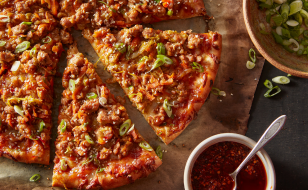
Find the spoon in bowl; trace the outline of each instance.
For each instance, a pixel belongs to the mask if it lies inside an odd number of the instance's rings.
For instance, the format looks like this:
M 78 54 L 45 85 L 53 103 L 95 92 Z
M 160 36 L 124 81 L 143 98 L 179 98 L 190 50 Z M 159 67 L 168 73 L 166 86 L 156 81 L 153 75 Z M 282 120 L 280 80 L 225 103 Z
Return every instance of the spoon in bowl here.
M 286 119 L 286 115 L 281 115 L 283 116 L 278 117 L 267 129 L 261 137 L 257 143 L 247 156 L 233 173 L 229 174 L 232 178 L 235 184 L 233 188 L 233 190 L 236 190 L 237 188 L 237 183 L 236 179 L 237 175 L 240 171 L 255 154 L 266 144 L 281 130 L 285 123 Z

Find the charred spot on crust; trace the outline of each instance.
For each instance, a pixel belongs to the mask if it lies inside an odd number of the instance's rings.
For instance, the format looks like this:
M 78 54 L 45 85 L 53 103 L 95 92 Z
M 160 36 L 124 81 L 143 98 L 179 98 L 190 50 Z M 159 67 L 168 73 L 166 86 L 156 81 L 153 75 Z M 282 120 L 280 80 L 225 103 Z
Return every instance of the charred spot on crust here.
M 218 39 L 218 35 L 216 31 L 213 36 L 213 42 L 217 41 Z
M 210 55 L 216 64 L 220 64 L 220 62 L 216 55 L 212 54 L 210 54 Z
M 212 87 L 214 82 L 212 81 L 214 80 L 210 80 L 210 89 Z
M 203 81 L 203 83 L 202 87 L 204 88 L 206 84 L 207 80 L 207 74 L 205 72 L 202 77 Z

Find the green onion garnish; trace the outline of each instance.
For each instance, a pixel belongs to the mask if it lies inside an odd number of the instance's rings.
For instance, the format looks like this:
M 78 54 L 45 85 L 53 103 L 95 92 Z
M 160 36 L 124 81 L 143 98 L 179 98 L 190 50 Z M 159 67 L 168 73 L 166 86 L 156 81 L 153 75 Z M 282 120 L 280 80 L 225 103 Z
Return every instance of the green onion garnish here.
M 138 63 L 145 62 L 149 59 L 148 56 L 143 56 L 138 62 Z
M 161 146 L 158 146 L 155 152 L 156 152 L 157 156 L 161 159 L 162 159 L 163 153 L 162 154 Z
M 30 56 L 33 57 L 35 56 L 37 52 L 37 48 L 35 47 L 33 47 L 30 51 Z
M 37 141 L 38 139 L 39 138 L 34 138 L 32 134 L 29 138 L 29 139 Z
M 38 181 L 41 177 L 40 174 L 35 174 L 28 180 L 32 182 Z
M 31 25 L 33 23 L 31 22 L 22 22 L 21 24 L 27 25 Z
M 290 5 L 290 9 L 289 16 L 290 16 L 298 12 L 302 9 L 303 5 L 303 4 L 301 0 L 295 0 L 297 1 L 293 1 Z
M 67 169 L 67 165 L 65 160 L 63 159 L 61 159 L 60 162 L 60 167 L 62 171 L 66 171 Z
M 85 135 L 85 137 L 88 143 L 93 144 L 94 144 L 94 142 L 90 136 L 89 135 Z
M 133 50 L 130 45 L 127 47 L 126 59 L 129 60 L 130 56 L 133 52 Z
M 17 112 L 19 115 L 24 116 L 24 112 L 21 107 L 17 106 L 19 105 L 14 105 L 14 109 L 16 113 Z
M 169 9 L 171 10 L 168 10 L 167 14 L 168 16 L 172 16 L 173 14 L 173 10 Z
M 279 84 L 286 84 L 290 83 L 290 79 L 288 77 L 282 76 L 278 76 L 274 78 L 273 77 L 272 81 Z
M 172 59 L 171 59 L 164 55 L 157 55 L 157 58 L 152 67 L 150 71 L 149 72 L 165 64 L 171 64 L 173 63 Z
M 97 94 L 93 92 L 89 93 L 87 93 L 86 96 L 88 99 L 95 99 L 97 96 Z
M 50 43 L 52 40 L 50 36 L 48 36 L 42 39 L 42 43 Z
M 98 168 L 96 171 L 96 173 L 100 173 L 104 171 L 106 169 L 104 168 Z
M 23 41 L 23 42 L 17 45 L 14 53 L 18 53 L 22 52 L 26 50 L 30 47 L 30 42 L 28 41 Z
M 69 81 L 69 89 L 72 91 L 76 90 L 75 89 L 75 80 L 71 79 Z
M 246 65 L 247 69 L 253 69 L 254 68 L 256 64 L 250 61 L 247 61 Z
M 145 141 L 143 141 L 139 143 L 139 146 L 143 149 L 144 149 L 148 151 L 153 151 L 152 147 Z
M 157 54 L 160 55 L 165 55 L 165 47 L 163 43 L 158 43 L 157 46 Z
M 6 42 L 4 41 L 0 41 L 0 47 L 1 47 L 5 46 Z
M 126 51 L 126 47 L 124 43 L 119 43 L 115 44 L 115 48 L 121 53 L 124 54 Z
M 66 130 L 67 125 L 65 121 L 63 120 L 61 120 L 60 127 L 60 131 L 62 135 Z
M 253 48 L 252 47 L 249 51 L 249 56 L 252 62 L 255 63 L 256 61 L 256 54 Z M 253 56 L 252 54 L 253 52 Z
M 287 74 L 287 77 L 291 77 L 292 75 L 291 74 Z
M 273 86 L 271 82 L 272 81 L 266 80 L 265 79 L 264 86 L 270 89 L 274 87 Z
M 130 119 L 128 119 L 124 122 L 123 123 L 120 127 L 119 132 L 120 136 L 122 136 L 126 134 L 128 130 L 131 126 L 132 123 Z
M 277 86 L 274 87 L 269 89 L 264 95 L 264 96 L 268 98 L 269 97 L 275 96 L 276 95 L 281 92 L 281 89 Z M 276 92 L 272 94 L 271 94 L 273 90 L 276 90 Z
M 173 105 L 169 104 L 169 103 L 167 99 L 165 99 L 163 105 L 163 107 L 165 111 L 169 118 L 170 117 L 172 116 L 172 110 L 171 106 Z
M 42 132 L 45 125 L 44 121 L 42 120 L 39 125 L 39 129 L 38 132 Z
M 196 62 L 194 62 L 190 65 L 192 65 L 192 69 L 196 70 L 201 73 L 205 72 L 204 71 L 204 67 L 200 64 Z
M 224 96 L 225 97 L 226 96 L 226 92 L 224 91 L 219 90 L 218 88 L 212 87 L 211 93 L 218 96 Z

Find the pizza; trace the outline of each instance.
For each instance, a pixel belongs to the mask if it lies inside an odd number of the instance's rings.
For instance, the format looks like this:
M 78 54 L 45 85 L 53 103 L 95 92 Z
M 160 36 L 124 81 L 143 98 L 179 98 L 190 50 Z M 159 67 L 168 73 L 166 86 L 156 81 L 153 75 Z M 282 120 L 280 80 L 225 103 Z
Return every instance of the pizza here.
M 61 104 L 59 108 L 58 125 L 58 136 L 55 143 L 56 147 L 56 156 L 54 160 L 53 181 L 52 185 L 60 187 L 86 189 L 99 188 L 108 189 L 118 187 L 133 182 L 137 179 L 148 175 L 161 165 L 161 160 L 155 153 L 151 147 L 140 135 L 129 118 L 124 106 L 118 103 L 107 87 L 103 83 L 95 71 L 93 64 L 88 61 L 78 50 L 75 44 L 70 46 L 67 52 L 67 57 L 68 63 L 63 75 L 62 84 L 65 89 L 62 94 Z
M 206 11 L 202 0 L 187 1 L 177 0 L 128 0 L 130 1 L 122 0 L 117 1 L 95 0 L 85 2 L 80 0 L 60 0 L 60 9 L 58 15 L 61 25 L 66 28 L 74 27 L 80 29 L 80 30 L 89 27 L 98 28 L 102 26 L 111 27 L 127 27 L 135 24 L 156 22 L 164 20 L 181 19 L 205 15 Z
M 58 24 L 56 20 L 48 10 L 47 5 L 42 5 L 40 0 L 28 0 L 24 1 L 16 0 L 14 1 L 1 1 L 0 6 L 0 74 L 0 94 L 1 98 L 0 103 L 0 156 L 6 157 L 16 161 L 30 163 L 49 164 L 50 156 L 50 145 L 49 145 L 51 125 L 51 111 L 53 99 L 53 82 L 56 71 L 58 61 L 63 50 L 62 43 L 63 35 L 69 37 L 70 35 L 56 27 Z
M 142 114 L 159 137 L 167 144 L 176 138 L 188 125 L 195 117 L 208 96 L 215 79 L 219 64 L 221 49 L 221 35 L 216 32 L 212 32 L 199 34 L 188 31 L 178 32 L 169 30 L 167 31 L 156 30 L 149 28 L 143 28 L 140 24 L 130 28 L 126 28 L 119 31 L 113 31 L 104 27 L 95 30 L 85 29 L 83 32 L 84 37 L 88 39 L 99 56 L 101 61 L 114 78 L 121 86 L 133 104 Z

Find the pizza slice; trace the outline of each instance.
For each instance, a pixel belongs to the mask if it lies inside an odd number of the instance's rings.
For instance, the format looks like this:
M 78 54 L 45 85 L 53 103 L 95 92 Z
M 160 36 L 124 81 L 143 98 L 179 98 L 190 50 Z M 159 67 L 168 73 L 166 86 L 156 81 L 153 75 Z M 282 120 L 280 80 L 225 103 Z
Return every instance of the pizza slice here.
M 161 165 L 161 161 L 157 156 L 151 147 L 139 134 L 129 118 L 124 106 L 117 102 L 109 90 L 103 83 L 95 71 L 94 66 L 79 52 L 75 44 L 69 47 L 67 54 L 68 64 L 63 75 L 62 84 L 65 89 L 62 96 L 58 119 L 59 124 L 58 129 L 58 137 L 55 142 L 56 146 L 56 156 L 54 160 L 55 164 L 53 174 L 53 186 L 84 189 L 100 188 L 107 189 L 118 187 L 133 182 L 137 179 L 148 175 Z
M 158 22 L 163 20 L 182 19 L 206 15 L 206 11 L 202 0 L 189 1 L 175 0 L 174 1 L 168 0 L 140 0 L 116 1 L 96 0 L 87 2 L 71 0 L 60 0 L 60 8 L 58 16 L 61 19 L 60 24 L 66 28 L 74 26 L 79 29 L 84 29 L 86 26 L 96 28 L 103 26 L 110 27 L 125 27 L 134 25 L 134 24 Z
M 133 104 L 140 111 L 159 137 L 167 144 L 176 138 L 188 125 L 196 116 L 201 107 L 205 101 L 214 83 L 215 77 L 218 69 L 222 46 L 221 45 L 222 40 L 221 35 L 216 32 L 212 32 L 199 34 L 188 31 L 181 32 L 156 30 L 149 28 L 144 29 L 141 25 L 137 25 L 131 28 L 126 28 L 119 31 L 112 31 L 105 27 L 92 31 L 86 28 L 83 32 L 84 37 L 88 39 L 99 56 L 101 61 L 114 78 L 121 86 Z
M 63 50 L 60 36 L 66 32 L 57 29 L 57 22 L 45 6 L 41 5 L 41 1 L 23 1 L 17 0 L 15 1 L 2 1 L 0 8 L 0 73 L 0 94 L 1 98 L 0 103 L 0 155 L 21 162 L 30 163 L 49 164 L 50 156 L 50 145 L 49 145 L 51 125 L 51 111 L 53 99 L 53 80 L 61 53 Z

